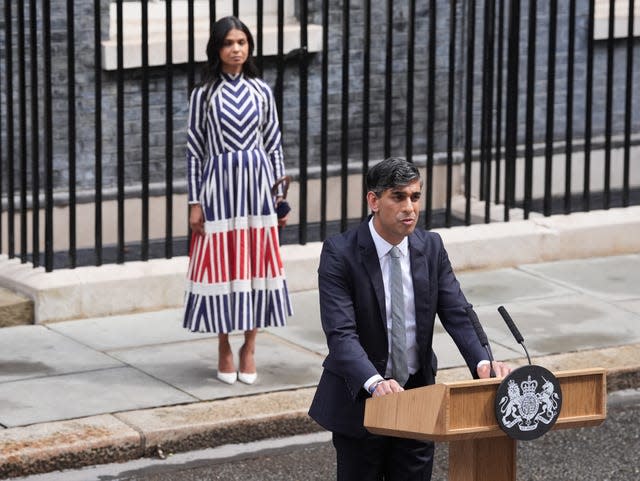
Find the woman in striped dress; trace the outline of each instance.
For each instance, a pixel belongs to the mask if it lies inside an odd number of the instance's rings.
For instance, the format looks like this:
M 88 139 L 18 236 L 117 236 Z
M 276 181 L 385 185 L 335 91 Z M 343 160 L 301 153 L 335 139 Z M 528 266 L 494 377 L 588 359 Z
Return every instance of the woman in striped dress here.
M 254 356 L 257 329 L 269 326 L 284 326 L 292 312 L 279 247 L 276 206 L 282 199 L 282 192 L 271 193 L 274 182 L 284 174 L 284 168 L 280 129 L 273 95 L 267 84 L 257 77 L 258 71 L 252 59 L 254 44 L 252 36 L 245 24 L 235 17 L 225 17 L 215 23 L 207 47 L 208 60 L 202 84 L 195 88 L 190 96 L 187 148 L 189 222 L 192 232 L 185 298 L 184 327 L 194 332 L 214 332 L 218 334 L 218 379 L 232 385 L 237 379 L 248 384 L 255 382 L 257 373 Z M 228 336 L 231 331 L 244 331 L 244 343 L 240 350 L 237 372 Z M 280 226 L 287 222 L 280 218 Z

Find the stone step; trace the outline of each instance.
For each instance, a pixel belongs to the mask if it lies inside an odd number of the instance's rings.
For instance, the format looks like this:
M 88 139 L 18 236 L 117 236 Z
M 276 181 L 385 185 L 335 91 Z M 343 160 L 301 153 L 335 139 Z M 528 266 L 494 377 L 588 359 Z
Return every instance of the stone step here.
M 5 288 L 0 287 L 0 328 L 21 325 L 34 324 L 34 308 L 32 300 L 21 294 L 16 293 Z

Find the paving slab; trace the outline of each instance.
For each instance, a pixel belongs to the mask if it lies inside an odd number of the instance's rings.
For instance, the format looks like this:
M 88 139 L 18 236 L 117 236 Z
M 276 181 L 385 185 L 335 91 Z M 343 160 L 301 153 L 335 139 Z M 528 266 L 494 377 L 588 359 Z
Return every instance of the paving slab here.
M 525 343 L 531 355 L 545 355 L 616 346 L 640 342 L 640 315 L 588 295 L 576 293 L 559 297 L 507 303 L 505 306 L 525 339 Z M 490 342 L 518 348 L 516 343 L 497 310 L 497 306 L 483 306 L 477 310 Z
M 50 331 L 47 327 L 30 325 L 0 328 L 0 383 L 11 381 L 70 373 L 95 370 L 122 366 L 122 363 L 102 353 L 89 348 L 59 333 Z
M 182 392 L 130 367 L 123 367 L 10 382 L 0 383 L 0 424 L 9 427 L 24 426 L 38 423 L 71 419 L 106 413 L 197 401 L 194 397 Z
M 306 414 L 316 389 L 307 388 L 229 399 L 204 402 L 182 406 L 141 410 L 116 414 L 116 417 L 143 434 L 148 448 L 160 445 L 165 449 L 173 449 L 182 450 L 204 445 L 209 447 L 227 444 L 246 442 L 252 440 L 321 430 Z
M 625 255 L 581 260 L 567 260 L 541 264 L 531 264 L 520 266 L 521 270 L 538 275 L 545 279 L 552 280 L 591 296 L 613 301 L 640 299 L 640 255 Z
M 267 331 L 271 334 L 303 347 L 313 352 L 321 354 L 325 357 L 328 353 L 328 349 L 320 318 L 318 289 L 308 291 L 292 293 L 291 297 L 294 314 L 288 321 L 286 328 L 268 328 Z
M 258 333 L 256 353 L 256 363 L 258 367 L 258 379 L 254 385 L 248 385 L 238 382 L 233 385 L 226 384 L 216 379 L 217 355 L 217 339 L 204 339 L 122 350 L 109 351 L 110 355 L 143 372 L 200 400 L 207 400 L 289 389 L 315 385 L 321 374 L 321 357 L 298 346 L 278 338 L 266 332 Z M 243 342 L 243 335 L 230 335 L 230 341 L 234 353 L 238 352 Z
M 638 314 L 640 314 L 640 299 L 636 300 L 626 301 L 621 301 L 617 303 L 618 306 L 622 308 Z
M 105 351 L 137 346 L 152 345 L 180 341 L 188 341 L 196 338 L 213 337 L 213 334 L 195 334 L 190 332 L 182 327 L 182 309 L 168 309 L 164 310 L 78 320 L 53 323 L 46 325 L 51 329 L 94 349 Z
M 467 366 L 459 350 L 438 319 L 434 331 L 433 348 L 438 360 L 438 370 Z M 522 351 L 515 342 L 503 344 L 496 342 L 492 339 L 489 339 L 492 352 L 494 359 L 504 361 L 518 358 L 522 356 Z
M 476 309 L 480 306 L 498 304 L 533 299 L 562 296 L 573 291 L 547 279 L 542 279 L 537 275 L 522 271 L 516 268 L 504 268 L 490 271 L 464 272 L 457 275 L 461 288 L 468 300 Z

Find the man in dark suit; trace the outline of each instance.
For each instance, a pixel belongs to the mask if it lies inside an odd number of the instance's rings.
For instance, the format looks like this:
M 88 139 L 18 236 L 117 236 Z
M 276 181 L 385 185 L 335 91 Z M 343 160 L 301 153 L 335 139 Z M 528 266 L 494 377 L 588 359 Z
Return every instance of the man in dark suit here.
M 371 168 L 367 176 L 367 200 L 372 216 L 358 227 L 327 239 L 323 246 L 318 273 L 321 317 L 330 352 L 323 364 L 324 369 L 309 414 L 317 422 L 332 433 L 337 456 L 338 481 L 369 481 L 430 480 L 433 461 L 434 443 L 371 434 L 363 427 L 364 405 L 367 397 L 384 395 L 434 383 L 437 366 L 436 357 L 431 348 L 436 314 L 457 345 L 474 377 L 490 377 L 490 368 L 485 349 L 480 344 L 468 314 L 471 307 L 462 293 L 439 234 L 416 229 L 422 186 L 419 172 L 413 164 L 399 158 L 389 158 Z M 511 371 L 504 363 L 494 363 L 494 370 L 500 378 Z

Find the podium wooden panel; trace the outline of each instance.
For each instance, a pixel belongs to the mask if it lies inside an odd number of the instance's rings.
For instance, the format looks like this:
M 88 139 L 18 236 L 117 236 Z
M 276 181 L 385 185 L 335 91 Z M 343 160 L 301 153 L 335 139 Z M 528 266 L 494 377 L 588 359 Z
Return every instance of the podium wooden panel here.
M 364 425 L 371 433 L 408 438 L 449 442 L 449 481 L 515 481 L 517 442 L 505 434 L 497 423 L 495 415 L 495 395 L 501 380 L 493 378 L 436 384 L 399 393 L 366 400 Z M 606 372 L 603 368 L 554 372 L 562 391 L 562 408 L 553 429 L 571 428 L 600 425 L 606 417 Z

